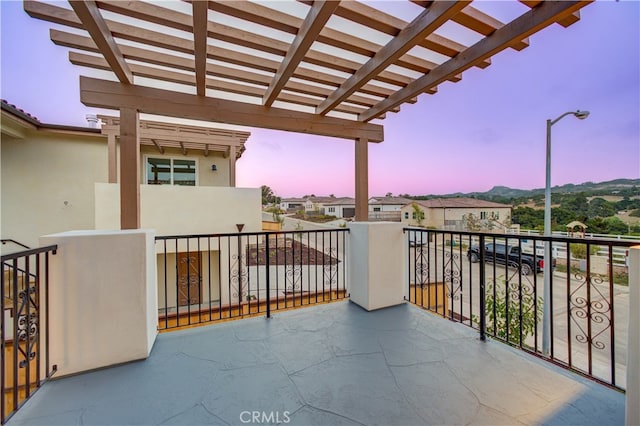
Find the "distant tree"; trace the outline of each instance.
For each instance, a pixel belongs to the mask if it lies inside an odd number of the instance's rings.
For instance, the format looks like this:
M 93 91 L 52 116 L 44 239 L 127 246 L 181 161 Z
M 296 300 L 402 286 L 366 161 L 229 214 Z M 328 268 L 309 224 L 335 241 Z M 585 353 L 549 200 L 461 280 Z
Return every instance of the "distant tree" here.
M 544 219 L 544 211 L 531 208 L 532 207 L 517 207 L 512 210 L 512 223 L 519 224 L 522 228 L 527 229 L 540 229 L 543 227 Z
M 471 213 L 463 215 L 462 219 L 466 230 L 468 231 L 475 232 L 482 230 L 483 227 L 480 218 L 475 215 Z
M 639 209 L 635 209 L 630 212 L 629 215 L 629 216 L 636 217 L 640 217 L 640 207 Z
M 385 197 L 391 197 L 394 195 L 390 192 L 386 193 Z
M 261 187 L 262 199 L 262 205 L 275 204 L 280 203 L 281 199 L 281 198 L 276 196 L 273 191 L 270 187 L 266 185 L 262 185 Z
M 418 204 L 414 202 L 414 203 L 411 204 L 413 211 L 413 217 L 416 221 L 418 225 L 418 226 L 422 226 L 422 222 L 423 222 L 425 218 L 425 214 Z
M 614 216 L 616 212 L 613 203 L 609 202 L 602 198 L 593 198 L 589 203 L 588 206 L 587 214 L 589 218 L 601 217 L 602 218 Z

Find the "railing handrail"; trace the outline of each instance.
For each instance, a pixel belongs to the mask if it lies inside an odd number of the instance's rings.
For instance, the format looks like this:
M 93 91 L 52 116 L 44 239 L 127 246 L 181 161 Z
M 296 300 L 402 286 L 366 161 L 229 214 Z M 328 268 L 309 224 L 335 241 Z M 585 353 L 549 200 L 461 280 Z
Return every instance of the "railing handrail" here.
M 11 239 L 1 239 L 0 242 L 3 244 L 12 243 L 22 247 L 26 249 L 30 249 L 32 248 L 15 240 Z
M 326 229 L 300 230 L 284 231 L 270 231 L 226 233 L 204 234 L 186 234 L 162 236 L 156 236 L 154 240 L 181 239 L 204 238 L 232 237 L 243 236 L 274 235 L 281 234 L 298 234 L 311 233 L 334 232 L 349 232 L 349 228 L 328 228 Z
M 0 258 L 0 262 L 2 263 L 23 257 L 29 256 L 33 255 L 47 252 L 51 252 L 55 255 L 57 251 L 58 245 L 50 245 L 46 246 L 27 250 L 6 255 L 2 255 Z
M 585 238 L 550 236 L 513 234 L 501 233 L 495 233 L 480 231 L 456 231 L 440 229 L 431 229 L 415 227 L 404 227 L 402 232 L 411 231 L 450 233 L 458 235 L 469 236 L 479 236 L 480 234 L 486 237 L 495 238 L 532 239 L 542 241 L 590 244 L 591 245 L 612 245 L 626 247 L 631 247 L 640 244 L 640 240 L 621 240 L 612 238 L 610 239 L 603 239 Z

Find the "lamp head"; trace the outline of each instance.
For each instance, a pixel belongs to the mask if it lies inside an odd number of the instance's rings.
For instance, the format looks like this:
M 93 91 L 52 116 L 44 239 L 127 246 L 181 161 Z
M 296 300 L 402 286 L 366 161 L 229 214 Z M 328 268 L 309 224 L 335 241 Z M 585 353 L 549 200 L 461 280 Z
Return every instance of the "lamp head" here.
M 583 111 L 577 110 L 577 111 L 573 113 L 575 117 L 582 120 L 587 118 L 589 115 L 590 114 L 589 111 Z

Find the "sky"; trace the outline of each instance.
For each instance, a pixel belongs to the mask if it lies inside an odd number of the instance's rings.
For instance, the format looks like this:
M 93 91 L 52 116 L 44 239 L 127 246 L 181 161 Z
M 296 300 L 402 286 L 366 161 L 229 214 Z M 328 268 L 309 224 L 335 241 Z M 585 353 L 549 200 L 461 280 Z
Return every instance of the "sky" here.
M 545 184 L 546 120 L 577 109 L 591 111 L 586 121 L 567 116 L 552 127 L 552 185 L 602 181 L 620 178 L 640 178 L 640 1 L 604 2 L 592 3 L 581 10 L 581 20 L 567 28 L 554 24 L 529 38 L 530 46 L 520 52 L 508 49 L 493 57 L 491 66 L 485 69 L 473 68 L 463 73 L 461 82 L 443 83 L 435 95 L 421 95 L 415 105 L 404 104 L 399 113 L 388 113 L 384 124 L 385 142 L 369 145 L 369 195 L 404 194 L 418 195 L 486 191 L 497 185 L 523 189 L 543 188 Z M 41 122 L 84 126 L 86 113 L 115 113 L 86 107 L 79 102 L 79 74 L 87 74 L 86 69 L 72 65 L 68 60 L 67 48 L 55 46 L 49 39 L 50 23 L 30 18 L 22 9 L 22 2 L 0 0 L 0 92 L 2 98 L 37 117 Z M 341 139 L 249 128 L 252 134 L 246 145 L 247 150 L 237 162 L 237 187 L 254 187 L 268 184 L 278 196 L 289 197 L 310 194 L 322 195 L 353 196 L 355 191 L 354 142 Z M 509 7 L 508 2 L 484 2 L 485 6 L 497 10 Z

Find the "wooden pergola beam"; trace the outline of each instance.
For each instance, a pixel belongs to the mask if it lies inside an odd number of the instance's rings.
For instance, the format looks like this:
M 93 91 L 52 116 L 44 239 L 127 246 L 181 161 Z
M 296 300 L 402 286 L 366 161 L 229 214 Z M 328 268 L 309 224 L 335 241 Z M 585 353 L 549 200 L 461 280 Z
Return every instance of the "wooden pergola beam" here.
M 193 15 L 193 26 L 194 48 L 195 68 L 196 90 L 198 96 L 205 96 L 206 94 L 207 39 L 208 13 L 208 1 L 192 1 Z
M 365 138 L 371 142 L 380 142 L 384 141 L 383 126 L 326 116 L 319 116 L 312 114 L 272 107 L 267 108 L 263 106 L 222 99 L 204 98 L 193 95 L 160 89 L 133 85 L 129 85 L 81 76 L 80 81 L 80 94 L 81 102 L 88 106 L 110 109 L 129 108 L 137 108 L 140 112 L 199 120 L 217 122 L 327 136 L 348 139 Z
M 454 2 L 436 2 L 430 8 L 426 9 L 385 46 L 372 58 L 359 69 L 323 102 L 316 108 L 316 113 L 325 114 L 351 95 L 360 87 L 380 73 L 397 59 L 433 32 L 466 6 L 470 1 L 458 1 Z
M 332 15 L 340 2 L 339 0 L 319 1 L 314 1 L 314 3 L 301 26 L 298 32 L 265 94 L 263 100 L 264 106 L 271 106 L 294 72 L 316 39 L 318 35 Z
M 534 9 L 527 12 L 467 49 L 464 53 L 445 62 L 431 72 L 419 78 L 359 116 L 359 120 L 366 122 L 396 106 L 402 104 L 405 100 L 416 96 L 429 88 L 449 79 L 451 75 L 460 73 L 469 68 L 479 61 L 492 56 L 510 46 L 516 41 L 523 39 L 545 27 L 550 25 L 565 16 L 570 15 L 593 0 L 573 1 L 543 2 Z
M 70 1 L 71 6 L 85 28 L 89 33 L 109 64 L 111 68 L 121 83 L 133 84 L 133 76 L 109 29 L 94 0 L 76 1 Z

